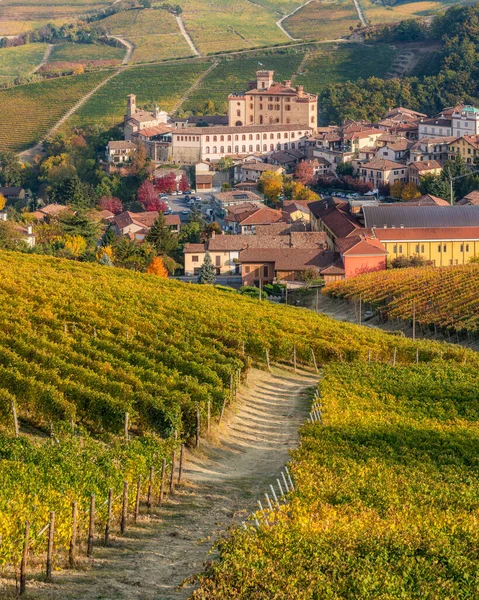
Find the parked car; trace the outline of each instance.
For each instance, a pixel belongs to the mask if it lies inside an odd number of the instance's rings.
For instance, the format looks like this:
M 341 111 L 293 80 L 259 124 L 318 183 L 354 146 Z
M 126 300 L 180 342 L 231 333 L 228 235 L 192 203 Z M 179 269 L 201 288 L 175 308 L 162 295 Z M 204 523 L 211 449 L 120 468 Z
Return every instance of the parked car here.
M 171 208 L 167 208 L 167 209 L 164 213 L 165 215 L 169 215 L 173 214 L 173 212 Z
M 184 209 L 182 212 L 183 215 L 187 215 L 190 214 L 191 210 L 190 212 L 190 209 Z

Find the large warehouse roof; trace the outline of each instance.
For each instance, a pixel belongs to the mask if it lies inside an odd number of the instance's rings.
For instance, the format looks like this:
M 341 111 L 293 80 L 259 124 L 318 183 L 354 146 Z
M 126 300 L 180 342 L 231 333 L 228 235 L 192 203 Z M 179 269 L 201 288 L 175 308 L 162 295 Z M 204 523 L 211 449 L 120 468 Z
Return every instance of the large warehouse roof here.
M 423 228 L 442 227 L 472 227 L 479 226 L 479 206 L 413 206 L 402 204 L 394 204 L 378 206 L 365 206 L 363 209 L 366 228 L 402 227 L 406 228 L 417 227 Z

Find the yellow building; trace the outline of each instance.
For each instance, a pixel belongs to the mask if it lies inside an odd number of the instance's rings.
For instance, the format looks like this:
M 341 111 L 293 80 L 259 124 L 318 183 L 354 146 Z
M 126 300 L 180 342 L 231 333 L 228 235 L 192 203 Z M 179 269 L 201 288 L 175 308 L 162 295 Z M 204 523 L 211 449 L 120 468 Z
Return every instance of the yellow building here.
M 456 139 L 449 144 L 449 153 L 451 159 L 458 155 L 462 156 L 466 164 L 473 165 L 475 157 L 479 155 L 479 135 L 475 135 L 471 136 L 466 136 Z
M 446 266 L 466 264 L 472 256 L 479 255 L 479 227 L 446 227 L 444 228 L 373 228 L 373 235 L 382 242 L 388 254 L 388 259 L 393 259 L 400 256 L 409 257 L 417 255 L 432 262 L 434 266 Z
M 317 127 L 318 100 L 316 95 L 305 92 L 302 86 L 292 87 L 291 81 L 286 81 L 282 84 L 274 81 L 274 71 L 261 70 L 256 73 L 257 78 L 250 89 L 243 93 L 231 94 L 228 98 L 229 105 L 228 116 L 230 126 L 238 126 L 276 124 L 299 124 L 308 125 L 312 130 Z

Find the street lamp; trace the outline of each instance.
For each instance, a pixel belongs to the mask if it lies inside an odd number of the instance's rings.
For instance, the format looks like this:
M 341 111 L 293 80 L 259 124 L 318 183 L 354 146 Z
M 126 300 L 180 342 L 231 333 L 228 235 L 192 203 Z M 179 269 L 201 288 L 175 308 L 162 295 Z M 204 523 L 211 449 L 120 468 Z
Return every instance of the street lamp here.
M 468 172 L 468 173 L 454 177 L 453 178 L 451 173 L 449 174 L 450 186 L 450 204 L 453 205 L 454 203 L 454 197 L 453 182 L 459 179 L 461 179 L 469 176 L 473 174 L 479 173 L 479 169 L 474 170 Z

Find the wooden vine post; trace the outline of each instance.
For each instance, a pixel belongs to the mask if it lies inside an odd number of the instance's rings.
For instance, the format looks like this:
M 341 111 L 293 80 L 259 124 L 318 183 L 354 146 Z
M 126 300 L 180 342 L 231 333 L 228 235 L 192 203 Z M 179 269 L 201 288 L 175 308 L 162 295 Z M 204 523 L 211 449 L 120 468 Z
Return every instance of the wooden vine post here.
M 153 503 L 153 497 L 154 475 L 154 466 L 150 467 L 149 481 L 147 497 L 147 507 L 148 511 L 150 511 L 152 507 Z
M 46 562 L 46 577 L 45 579 L 49 584 L 52 580 L 52 574 L 53 552 L 54 542 L 55 520 L 55 512 L 52 511 L 50 514 L 50 521 L 48 531 L 47 553 Z
M 129 412 L 125 412 L 124 429 L 124 436 L 125 442 L 128 442 L 129 440 Z
M 208 436 L 210 434 L 211 412 L 211 402 L 212 401 L 208 400 L 207 405 L 207 432 Z
M 74 569 L 75 563 L 76 544 L 77 532 L 77 525 L 78 511 L 77 502 L 73 500 L 72 505 L 72 527 L 70 543 L 69 548 L 69 567 Z
M 180 458 L 179 467 L 178 478 L 177 482 L 179 486 L 181 483 L 182 475 L 183 471 L 184 451 L 184 444 L 181 444 L 180 451 Z
M 17 415 L 16 405 L 14 399 L 12 399 L 11 404 L 13 417 L 15 437 L 18 438 L 19 436 L 19 427 Z
M 171 496 L 172 495 L 174 494 L 174 477 L 175 469 L 176 455 L 174 451 L 173 450 L 172 457 L 171 467 L 170 480 L 169 492 Z
M 297 354 L 296 345 L 294 345 L 293 348 L 293 362 L 295 374 L 297 371 Z
M 269 355 L 269 352 L 267 348 L 265 351 L 267 367 L 270 372 L 271 370 Z
M 125 533 L 126 529 L 128 513 L 128 481 L 124 481 L 123 492 L 122 505 L 122 509 L 120 527 L 120 531 L 122 535 Z
M 200 407 L 198 406 L 196 410 L 196 448 L 199 448 L 200 444 L 200 430 L 201 424 Z
M 165 487 L 166 483 L 166 460 L 164 457 L 162 461 L 161 479 L 160 484 L 159 502 L 160 506 L 163 503 Z
M 136 495 L 135 505 L 134 518 L 134 522 L 137 523 L 138 521 L 140 506 L 141 486 L 141 482 L 142 478 L 140 474 L 138 477 Z
M 94 536 L 95 520 L 95 494 L 92 494 L 90 499 L 89 522 L 88 534 L 87 545 L 87 557 L 92 557 L 93 553 Z
M 105 534 L 104 538 L 105 546 L 109 546 L 110 540 L 110 536 L 111 518 L 112 514 L 113 494 L 113 489 L 109 488 L 108 494 L 107 509 L 107 518 L 105 528 Z
M 25 526 L 24 541 L 22 557 L 20 568 L 20 572 L 19 593 L 21 595 L 25 594 L 26 590 L 26 572 L 28 560 L 29 538 L 30 529 L 30 525 L 29 521 L 26 521 Z
M 314 368 L 316 373 L 318 373 L 319 372 L 315 355 L 314 349 L 312 348 L 311 347 L 311 351 Z

